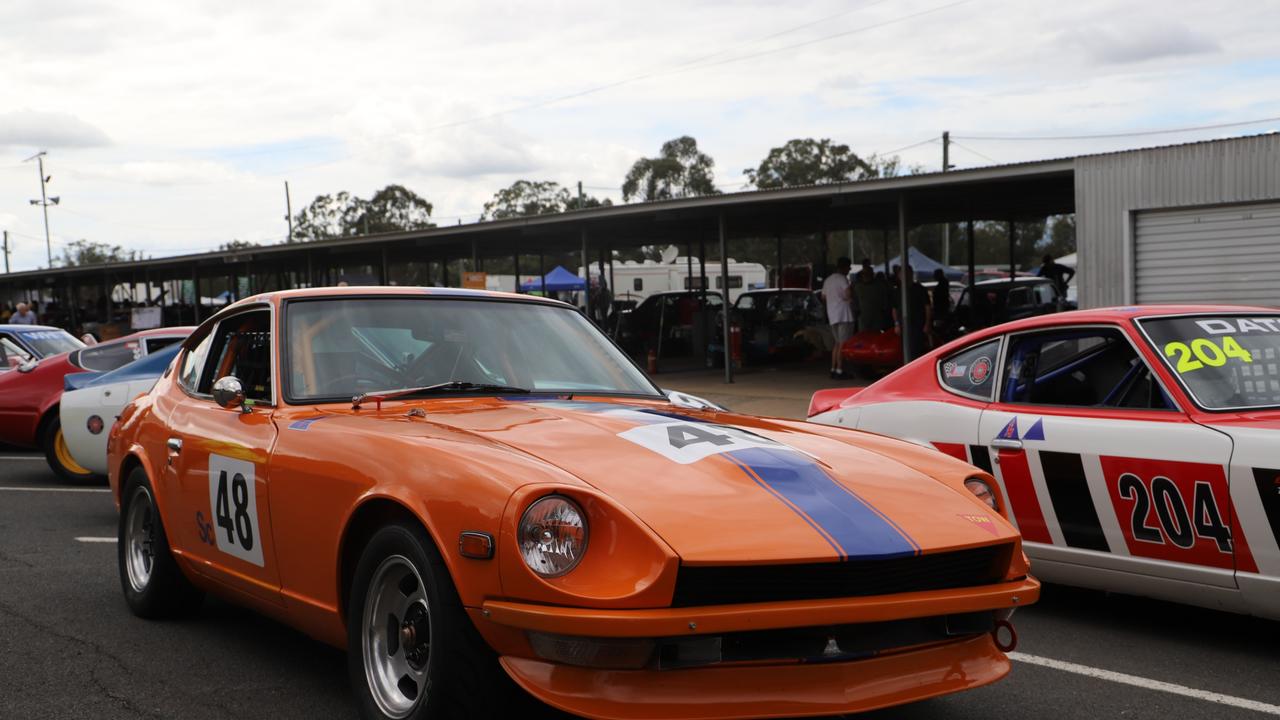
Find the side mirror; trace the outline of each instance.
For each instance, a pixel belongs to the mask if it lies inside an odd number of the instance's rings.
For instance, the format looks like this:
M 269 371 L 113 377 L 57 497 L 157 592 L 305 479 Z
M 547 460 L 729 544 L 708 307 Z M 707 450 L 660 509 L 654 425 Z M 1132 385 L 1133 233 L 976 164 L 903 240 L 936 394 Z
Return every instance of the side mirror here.
M 724 407 L 703 398 L 678 391 L 664 389 L 663 391 L 670 402 L 674 405 L 691 409 L 700 410 L 727 411 Z
M 234 376 L 225 376 L 214 383 L 212 390 L 213 399 L 221 408 L 230 409 L 238 408 L 244 413 L 249 413 L 251 408 L 247 405 L 242 383 Z

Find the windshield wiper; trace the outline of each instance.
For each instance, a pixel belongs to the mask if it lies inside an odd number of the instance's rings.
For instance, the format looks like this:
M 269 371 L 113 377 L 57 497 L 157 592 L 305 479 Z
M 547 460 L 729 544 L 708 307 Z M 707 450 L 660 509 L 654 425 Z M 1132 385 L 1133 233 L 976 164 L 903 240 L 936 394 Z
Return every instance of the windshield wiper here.
M 500 384 L 478 383 L 466 381 L 456 380 L 419 387 L 367 392 L 352 397 L 352 409 L 357 409 L 368 400 L 373 400 L 380 405 L 383 400 L 419 395 L 425 395 L 454 392 L 487 392 L 505 394 L 522 394 L 531 393 L 529 389 Z

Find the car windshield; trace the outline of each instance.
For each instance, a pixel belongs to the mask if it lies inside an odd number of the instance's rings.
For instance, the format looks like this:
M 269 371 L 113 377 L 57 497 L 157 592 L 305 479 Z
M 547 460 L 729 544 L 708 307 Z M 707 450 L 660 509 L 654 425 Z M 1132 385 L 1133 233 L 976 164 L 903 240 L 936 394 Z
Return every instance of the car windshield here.
M 1209 410 L 1250 409 L 1280 406 L 1280 315 L 1241 314 L 1142 319 L 1139 323 L 1154 349 L 1191 397 L 1202 407 Z
M 478 299 L 391 297 L 293 301 L 287 305 L 287 356 L 290 399 L 302 401 L 347 398 L 357 394 L 458 382 L 525 388 L 535 392 L 659 395 L 660 391 L 581 314 L 569 308 L 539 303 Z
M 84 347 L 83 343 L 62 329 L 45 329 L 43 330 L 20 331 L 15 334 L 40 357 L 46 357 L 78 349 Z

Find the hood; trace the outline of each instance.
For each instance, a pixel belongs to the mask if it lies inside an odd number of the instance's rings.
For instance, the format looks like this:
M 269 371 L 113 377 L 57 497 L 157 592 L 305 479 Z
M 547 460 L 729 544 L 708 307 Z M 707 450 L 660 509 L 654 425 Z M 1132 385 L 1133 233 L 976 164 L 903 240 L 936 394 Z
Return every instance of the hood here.
M 658 402 L 575 401 L 532 398 L 424 406 L 430 421 L 474 434 L 551 463 L 614 498 L 661 536 L 689 564 L 753 564 L 773 562 L 812 562 L 899 557 L 1017 540 L 1016 530 L 972 496 L 935 480 L 893 457 L 892 447 L 879 442 L 858 447 L 859 433 L 846 433 L 847 442 L 783 423 L 722 412 L 689 410 Z

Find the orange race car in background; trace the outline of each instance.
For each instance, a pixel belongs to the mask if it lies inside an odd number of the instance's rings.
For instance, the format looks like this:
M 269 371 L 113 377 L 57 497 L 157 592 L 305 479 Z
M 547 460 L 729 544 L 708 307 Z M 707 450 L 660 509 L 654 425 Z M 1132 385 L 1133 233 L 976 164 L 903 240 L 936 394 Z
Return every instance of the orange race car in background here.
M 732 718 L 838 714 L 907 702 L 988 684 L 1008 673 L 1012 610 L 1035 601 L 1039 592 L 992 476 L 936 452 L 889 438 L 810 424 L 737 415 L 677 393 L 668 397 L 576 309 L 547 299 L 469 291 L 395 288 L 329 288 L 272 293 L 237 302 L 198 327 L 154 389 L 126 406 L 109 439 L 110 481 L 121 511 L 118 542 L 122 588 L 132 611 L 147 618 L 188 610 L 207 591 L 251 607 L 348 651 L 351 683 L 366 718 L 503 717 L 522 689 L 550 705 L 593 718 Z

